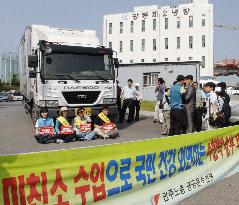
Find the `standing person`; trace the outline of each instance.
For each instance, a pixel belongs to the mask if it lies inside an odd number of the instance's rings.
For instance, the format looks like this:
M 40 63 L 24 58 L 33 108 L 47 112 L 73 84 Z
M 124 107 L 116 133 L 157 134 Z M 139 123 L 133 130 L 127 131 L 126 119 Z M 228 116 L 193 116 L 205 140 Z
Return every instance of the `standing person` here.
M 40 111 L 40 113 L 41 117 L 37 120 L 35 126 L 36 130 L 35 137 L 38 142 L 38 143 L 45 144 L 52 143 L 56 142 L 56 139 L 54 131 L 54 122 L 52 118 L 48 116 L 48 109 L 46 108 L 42 108 Z
M 169 134 L 170 126 L 170 109 L 171 111 L 170 102 L 170 90 L 168 87 L 166 90 L 166 93 L 164 97 L 163 104 L 164 104 L 163 111 L 163 118 L 164 116 L 163 126 L 162 135 L 167 135 Z
M 214 121 L 215 121 L 217 117 L 216 112 L 217 114 L 217 96 L 215 92 L 214 91 L 216 86 L 213 82 L 209 82 L 204 85 L 204 90 L 206 94 L 207 98 L 206 99 L 206 103 L 207 113 L 205 117 L 206 127 L 206 129 L 211 130 L 209 129 L 214 129 Z
M 224 120 L 222 124 L 222 127 L 225 127 L 230 126 L 231 110 L 230 101 L 230 97 L 227 93 L 226 91 L 226 87 L 227 87 L 225 82 L 222 82 L 217 85 L 221 88 L 220 96 L 221 95 L 224 101 L 223 108 L 222 108 L 224 115 Z
M 154 123 L 157 123 L 158 122 L 162 124 L 163 122 L 163 112 L 162 114 L 163 106 L 163 100 L 165 93 L 165 80 L 164 82 L 163 78 L 158 78 L 157 86 L 155 90 L 157 101 L 155 107 Z
M 222 82 L 217 85 L 217 86 L 221 88 L 221 93 L 224 99 L 224 102 L 229 104 L 230 102 L 230 97 L 227 93 L 226 90 L 227 86 L 225 82 Z
M 120 86 L 119 87 L 119 82 L 117 79 L 116 83 L 117 81 L 117 104 L 119 115 L 121 112 L 121 96 L 122 90 Z
M 136 93 L 135 108 L 135 114 L 136 112 L 135 117 L 135 121 L 138 121 L 139 119 L 139 114 L 140 110 L 141 102 L 143 98 L 142 92 L 141 92 L 139 88 L 140 84 L 139 83 L 135 83 Z
M 195 109 L 195 106 L 196 94 L 195 90 L 193 86 L 193 76 L 191 75 L 187 75 L 185 79 L 186 79 L 186 91 L 184 95 L 184 101 L 187 115 L 188 123 L 187 132 L 189 133 L 193 133 L 194 123 L 193 117 Z
M 92 124 L 91 126 L 92 121 L 90 117 L 84 113 L 85 111 L 86 110 L 82 107 L 80 107 L 77 111 L 77 115 L 74 119 L 74 130 L 76 131 L 76 135 L 78 140 L 87 140 L 89 141 L 94 139 L 96 135 L 97 134 L 93 131 L 92 130 Z
M 60 115 L 56 120 L 55 129 L 55 131 L 57 135 L 57 143 L 67 143 L 75 141 L 75 137 L 76 137 L 74 132 L 72 119 L 69 116 L 69 111 L 67 107 L 61 107 L 60 112 L 59 111 Z
M 116 125 L 113 120 L 109 114 L 109 107 L 107 106 L 103 106 L 101 112 L 95 119 L 94 124 L 95 128 L 94 130 L 96 134 L 104 139 L 108 138 L 112 138 L 113 139 L 119 136 L 119 133 L 117 128 Z
M 194 119 L 194 127 L 197 132 L 200 132 L 202 129 L 202 118 L 204 111 L 204 98 L 202 94 L 202 90 L 199 87 L 197 82 L 195 82 L 194 81 L 193 86 L 196 92 L 196 100 L 195 104 Z
M 134 86 L 133 85 L 133 80 L 131 79 L 128 80 L 128 85 L 124 87 L 123 92 L 122 90 L 123 105 L 121 111 L 119 122 L 121 123 L 123 122 L 125 117 L 126 109 L 129 108 L 129 113 L 127 122 L 130 123 L 134 120 L 134 114 L 135 110 L 134 105 L 134 101 L 136 98 L 136 90 Z
M 169 136 L 178 135 L 182 134 L 184 127 L 184 121 L 183 117 L 185 112 L 184 111 L 184 107 L 182 103 L 182 99 L 181 88 L 182 88 L 184 84 L 185 78 L 183 75 L 179 75 L 177 78 L 177 83 L 171 87 L 170 92 L 170 104 L 171 108 L 170 115 L 171 122 L 170 123 L 170 127 Z

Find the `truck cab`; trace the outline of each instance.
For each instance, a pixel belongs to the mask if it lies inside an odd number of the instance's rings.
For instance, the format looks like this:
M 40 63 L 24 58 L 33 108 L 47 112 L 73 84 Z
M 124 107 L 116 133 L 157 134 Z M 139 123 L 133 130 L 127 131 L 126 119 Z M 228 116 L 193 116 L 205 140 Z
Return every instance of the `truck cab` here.
M 87 114 L 91 116 L 96 116 L 99 112 L 101 106 L 106 104 L 110 107 L 110 111 L 113 116 L 117 115 L 116 97 L 117 98 L 116 80 L 118 60 L 113 58 L 113 49 L 91 44 L 82 43 L 80 38 L 74 42 L 69 37 L 69 32 L 73 34 L 80 34 L 80 31 L 64 30 L 61 37 L 67 36 L 66 42 L 59 42 L 59 34 L 53 38 L 49 39 L 39 37 L 44 35 L 36 35 L 38 42 L 34 37 L 33 26 L 28 32 L 31 32 L 31 43 L 35 42 L 35 46 L 31 45 L 31 50 L 27 52 L 22 47 L 23 54 L 27 53 L 26 57 L 26 67 L 21 69 L 23 73 L 21 81 L 21 90 L 24 96 L 24 101 L 25 107 L 34 119 L 38 118 L 39 110 L 43 107 L 47 107 L 51 116 L 57 116 L 57 112 L 61 106 L 67 106 L 70 111 L 70 115 L 74 116 L 76 107 L 84 106 Z M 47 29 L 52 38 L 51 29 L 50 27 L 44 28 L 45 36 L 48 36 Z M 44 29 L 38 27 L 38 33 Z

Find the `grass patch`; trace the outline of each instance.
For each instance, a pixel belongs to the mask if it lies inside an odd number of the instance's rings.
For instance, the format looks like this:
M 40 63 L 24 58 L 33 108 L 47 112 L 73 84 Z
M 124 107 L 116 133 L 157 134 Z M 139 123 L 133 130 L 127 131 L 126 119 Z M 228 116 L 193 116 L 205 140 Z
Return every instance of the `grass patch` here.
M 156 101 L 142 101 L 141 106 L 141 110 L 144 111 L 154 112 L 155 111 L 155 107 Z

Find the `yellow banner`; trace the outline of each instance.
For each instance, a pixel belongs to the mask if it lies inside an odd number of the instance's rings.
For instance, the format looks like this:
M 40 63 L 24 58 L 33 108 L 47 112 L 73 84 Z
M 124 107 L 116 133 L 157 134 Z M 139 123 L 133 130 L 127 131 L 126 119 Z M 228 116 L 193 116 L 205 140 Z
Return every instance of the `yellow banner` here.
M 55 205 L 67 205 L 90 204 L 97 202 L 104 204 L 168 204 L 175 203 L 193 194 L 210 185 L 210 184 L 236 172 L 238 168 L 237 165 L 239 161 L 239 126 L 236 126 L 227 128 L 193 134 L 119 144 L 75 149 L 23 154 L 8 156 L 0 156 L 0 205 L 37 205 L 44 204 Z

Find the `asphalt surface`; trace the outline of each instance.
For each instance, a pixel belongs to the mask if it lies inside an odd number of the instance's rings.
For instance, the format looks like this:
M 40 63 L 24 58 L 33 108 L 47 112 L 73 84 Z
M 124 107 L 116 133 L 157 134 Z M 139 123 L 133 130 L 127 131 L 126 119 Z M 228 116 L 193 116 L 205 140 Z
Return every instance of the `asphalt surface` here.
M 120 137 L 113 140 L 109 139 L 105 140 L 97 140 L 89 142 L 77 142 L 66 144 L 54 144 L 42 145 L 37 143 L 33 137 L 34 131 L 34 126 L 29 116 L 25 112 L 21 103 L 22 102 L 14 102 L 12 103 L 0 103 L 0 114 L 1 118 L 0 123 L 0 155 L 4 155 L 21 153 L 36 152 L 50 150 L 66 149 L 100 145 L 147 139 L 161 137 L 160 131 L 162 128 L 161 124 L 152 124 L 153 118 L 149 116 L 141 116 L 141 120 L 138 122 L 130 125 L 124 124 L 119 126 L 120 133 Z M 204 190 L 181 202 L 180 205 L 239 205 L 239 174 L 237 174 L 220 182 Z

